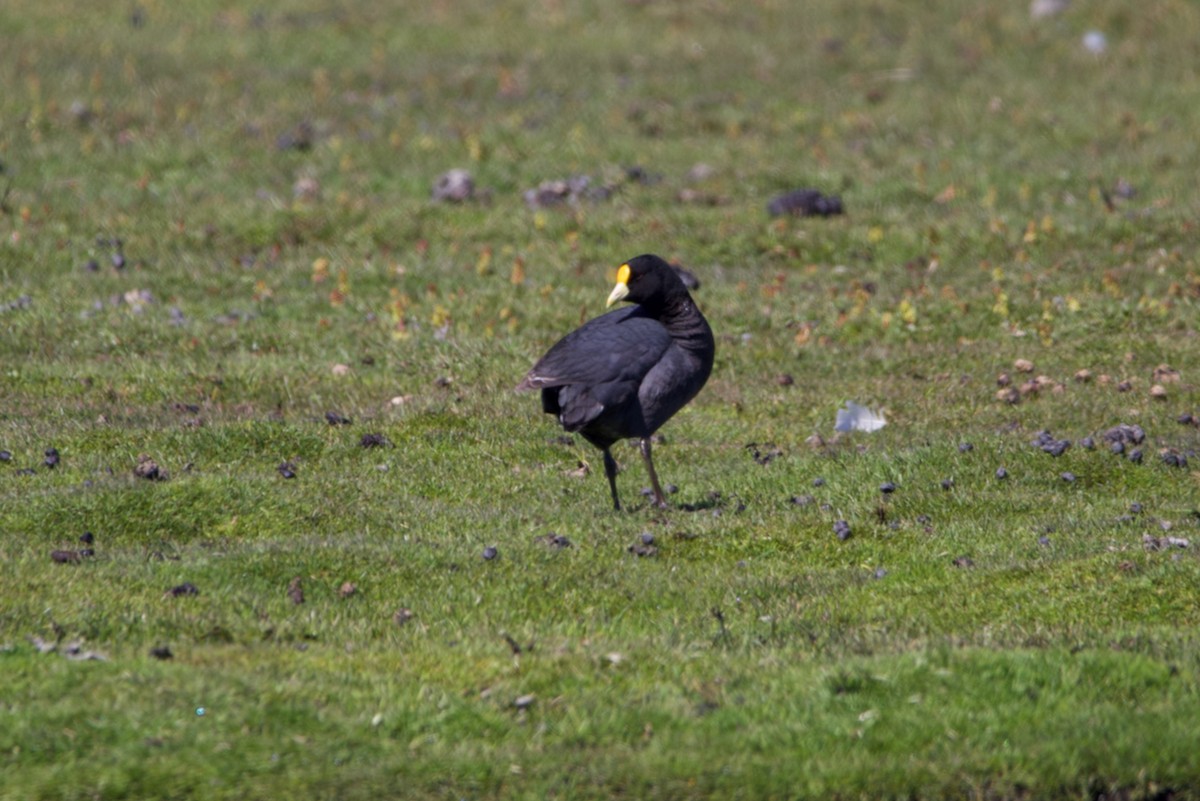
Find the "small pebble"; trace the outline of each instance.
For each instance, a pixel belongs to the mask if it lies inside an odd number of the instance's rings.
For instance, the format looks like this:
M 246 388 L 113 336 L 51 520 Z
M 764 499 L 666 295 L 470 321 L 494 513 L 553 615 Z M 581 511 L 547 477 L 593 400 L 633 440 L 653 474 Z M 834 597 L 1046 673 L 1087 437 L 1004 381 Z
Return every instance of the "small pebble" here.
M 1091 450 L 1095 449 L 1095 442 L 1092 437 L 1088 436 L 1083 438 L 1079 441 L 1079 445 L 1087 450 Z
M 1129 507 L 1129 512 L 1135 515 L 1143 513 L 1143 505 L 1138 502 L 1133 502 Z
M 1076 476 L 1071 472 L 1067 472 L 1063 472 L 1060 477 L 1063 481 L 1068 483 L 1076 481 Z
M 1008 471 L 1004 467 L 1000 467 L 995 471 L 995 475 L 996 479 L 1000 480 L 1004 480 L 1008 478 Z
M 1127 458 L 1132 462 L 1138 464 L 1142 463 L 1143 459 L 1143 452 L 1139 449 L 1134 449 L 1127 454 Z
M 1090 53 L 1097 55 L 1103 54 L 1107 49 L 1108 45 L 1107 38 L 1103 32 L 1092 30 L 1085 33 L 1082 39 L 1083 47 Z
M 974 448 L 973 444 L 969 442 L 964 442 L 959 444 L 958 449 L 960 453 L 966 453 L 972 451 Z
M 1123 454 L 1125 450 L 1125 447 L 1123 442 L 1118 441 L 1111 444 L 1110 449 L 1113 454 L 1118 455 Z
M 85 544 L 90 545 L 94 543 L 94 534 L 89 531 L 85 531 L 78 539 Z
M 1050 539 L 1047 535 L 1042 535 L 1038 537 L 1038 543 L 1043 546 L 1050 546 Z
M 449 171 L 438 177 L 432 189 L 432 198 L 437 201 L 460 203 L 470 200 L 476 195 L 476 189 L 473 177 L 468 170 L 457 168 Z
M 852 531 L 846 520 L 839 520 L 834 523 L 833 529 L 839 540 L 844 541 L 848 539 L 852 536 Z
M 488 546 L 483 549 L 482 558 L 489 561 L 495 559 L 498 555 L 498 550 L 493 546 Z
M 884 494 L 889 494 L 894 493 L 897 487 L 893 482 L 886 482 L 879 486 L 879 491 Z
M 948 491 L 952 489 L 954 485 L 954 481 L 951 479 L 943 479 L 941 482 L 941 486 L 943 490 Z
M 46 467 L 53 469 L 59 465 L 60 461 L 60 455 L 56 448 L 52 448 L 45 449 L 44 456 L 44 463 Z
M 825 479 L 818 477 L 813 480 L 812 485 L 814 487 L 820 487 L 825 485 Z
M 0 462 L 8 462 L 12 460 L 12 455 L 10 451 L 4 450 L 0 450 Z

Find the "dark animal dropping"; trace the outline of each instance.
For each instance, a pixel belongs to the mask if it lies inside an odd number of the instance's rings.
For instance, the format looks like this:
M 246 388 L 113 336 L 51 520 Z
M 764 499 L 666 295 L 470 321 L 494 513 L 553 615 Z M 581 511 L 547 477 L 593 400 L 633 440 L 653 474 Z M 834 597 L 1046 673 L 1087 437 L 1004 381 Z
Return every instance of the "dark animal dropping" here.
M 1144 441 L 1145 437 L 1145 433 L 1141 426 L 1135 425 L 1121 424 L 1105 431 L 1103 435 L 1104 440 L 1111 443 L 1118 443 L 1138 445 Z
M 840 541 L 844 541 L 848 539 L 852 536 L 852 531 L 847 521 L 843 520 L 839 520 L 834 523 L 833 528 L 834 532 Z
M 1162 462 L 1168 466 L 1185 468 L 1189 465 L 1186 455 L 1169 451 L 1161 455 Z
M 711 329 L 675 271 L 658 256 L 641 255 L 621 266 L 608 305 L 624 300 L 636 304 L 595 318 L 558 341 L 533 367 L 516 389 L 540 389 L 543 412 L 556 415 L 565 430 L 578 433 L 601 450 L 614 508 L 621 509 L 616 483 L 617 465 L 609 449 L 618 439 L 639 438 L 641 454 L 651 481 L 655 505 L 665 507 L 666 500 L 652 462 L 651 436 L 702 389 L 711 371 L 716 347 Z
M 639 557 L 651 557 L 657 555 L 658 549 L 655 545 L 645 543 L 640 540 L 628 546 L 627 551 Z
M 567 537 L 552 532 L 545 535 L 535 538 L 535 542 L 539 542 L 548 546 L 555 548 L 564 548 L 571 547 L 572 544 Z
M 823 195 L 820 191 L 813 189 L 799 189 L 776 196 L 768 204 L 768 213 L 772 216 L 816 216 L 825 217 L 843 214 L 843 206 L 840 197 Z

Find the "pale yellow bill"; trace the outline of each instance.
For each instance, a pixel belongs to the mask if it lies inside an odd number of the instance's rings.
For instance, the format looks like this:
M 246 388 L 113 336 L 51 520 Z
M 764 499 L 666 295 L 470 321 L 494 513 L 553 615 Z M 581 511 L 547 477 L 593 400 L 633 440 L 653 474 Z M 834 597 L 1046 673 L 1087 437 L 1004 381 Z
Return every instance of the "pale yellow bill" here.
M 617 276 L 617 283 L 608 298 L 606 305 L 610 306 L 626 297 L 629 293 L 628 282 L 630 278 L 631 272 L 628 264 L 624 264 L 618 269 Z

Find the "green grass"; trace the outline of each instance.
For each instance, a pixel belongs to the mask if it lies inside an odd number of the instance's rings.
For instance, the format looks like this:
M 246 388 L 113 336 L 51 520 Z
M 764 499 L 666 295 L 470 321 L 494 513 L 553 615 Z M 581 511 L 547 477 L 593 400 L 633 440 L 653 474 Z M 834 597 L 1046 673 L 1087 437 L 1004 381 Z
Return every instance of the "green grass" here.
M 0 433 L 0 674 L 0 798 L 1113 798 L 1200 797 L 1193 722 L 1199 717 L 1200 430 L 1175 419 L 1200 410 L 1196 187 L 1200 11 L 1184 0 L 1140 7 L 1104 0 L 1033 22 L 1025 4 L 948 3 L 434 3 L 397 10 L 362 2 L 98 4 L 15 0 L 0 12 Z M 566 445 L 534 397 L 511 389 L 556 338 L 601 309 L 617 264 L 647 250 L 685 262 L 704 282 L 696 295 L 718 336 L 717 362 L 706 390 L 665 429 L 654 455 L 673 507 L 654 511 L 637 493 L 648 481 L 634 447 L 617 446 L 626 512 L 612 513 L 599 454 L 580 439 Z M 523 190 L 578 173 L 614 188 L 610 199 L 531 211 Z M 769 198 L 802 185 L 842 195 L 847 216 L 770 220 Z M 1121 422 L 1145 428 L 1142 464 L 1077 443 Z M 834 435 L 835 410 L 847 399 L 885 410 L 889 425 L 875 434 Z M 488 198 L 460 206 L 429 201 L 437 176 L 465 166 Z M 996 398 L 998 374 L 1057 382 L 1013 405 Z M 1029 444 L 1042 428 L 1077 444 L 1057 460 Z M 94 557 L 58 565 L 50 552 L 80 549 L 83 531 L 95 532 Z M 135 478 L 140 453 L 158 461 L 166 481 Z M 1093 28 L 1108 35 L 1107 53 L 1088 54 L 1080 38 Z M 1145 538 L 1181 537 L 1188 546 L 1147 549 Z M 73 642 L 104 660 L 64 659 Z M 644 533 L 654 537 L 655 556 L 633 554 Z M 1159 453 L 1186 454 L 1188 468 L 1167 467 Z M 188 581 L 199 595 L 166 593 Z

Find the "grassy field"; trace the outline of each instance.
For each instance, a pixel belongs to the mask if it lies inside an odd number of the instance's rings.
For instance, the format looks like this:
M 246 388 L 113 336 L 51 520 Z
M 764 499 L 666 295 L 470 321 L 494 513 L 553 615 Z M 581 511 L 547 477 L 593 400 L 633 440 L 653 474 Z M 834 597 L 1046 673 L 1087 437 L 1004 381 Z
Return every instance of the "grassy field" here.
M 1033 19 L 1025 2 L 488 2 L 376 3 L 8 0 L 0 17 L 0 799 L 557 798 L 1200 798 L 1200 423 L 1198 230 L 1200 8 L 1189 0 L 1077 2 L 1060 15 Z M 638 492 L 649 483 L 634 447 L 616 447 L 627 511 L 613 513 L 598 451 L 566 437 L 515 384 L 550 343 L 602 309 L 618 264 L 651 251 L 691 268 L 719 348 L 704 392 L 664 428 L 654 456 L 673 506 L 654 510 Z M 768 201 L 800 186 L 842 196 L 845 216 L 770 218 Z M 834 433 L 835 412 L 848 399 L 882 411 L 889 423 L 876 433 Z M 437 177 L 457 167 L 473 174 L 476 196 L 461 204 L 430 199 Z M 589 190 L 563 204 L 530 207 L 526 190 L 583 175 Z M 1122 423 L 1146 434 L 1118 455 L 1104 434 Z M 1089 30 L 1107 37 L 1102 53 L 1083 46 Z

